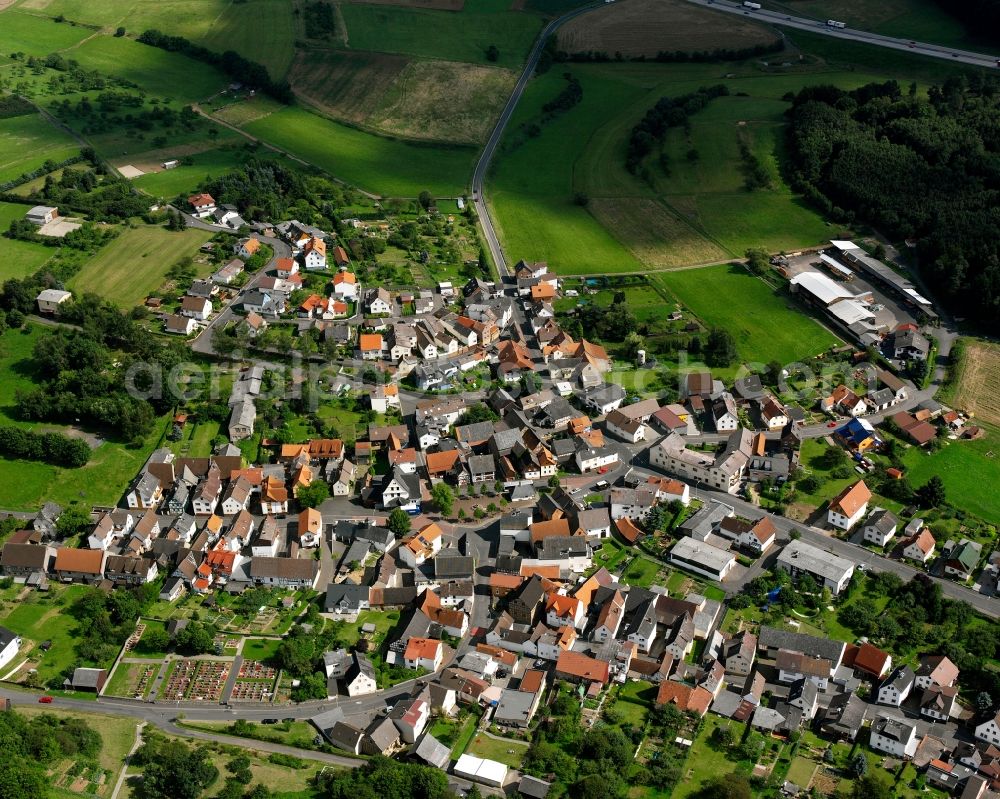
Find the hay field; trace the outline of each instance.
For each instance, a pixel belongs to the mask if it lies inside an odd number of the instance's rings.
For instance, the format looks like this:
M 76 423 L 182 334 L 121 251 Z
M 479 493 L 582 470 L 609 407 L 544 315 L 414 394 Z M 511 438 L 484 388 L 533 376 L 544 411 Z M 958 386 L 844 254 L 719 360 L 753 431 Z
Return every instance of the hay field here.
M 601 224 L 616 235 L 640 261 L 653 268 L 668 269 L 690 264 L 711 263 L 725 260 L 729 254 L 655 200 L 644 198 L 596 198 L 590 200 L 588 208 Z
M 382 98 L 410 61 L 402 56 L 381 53 L 315 50 L 300 50 L 296 55 L 289 77 L 296 94 L 325 113 L 355 123 L 364 123 L 372 112 L 378 107 Z
M 477 144 L 485 141 L 513 88 L 517 78 L 513 71 L 492 67 L 483 67 L 444 61 L 424 61 L 410 63 L 398 76 L 368 120 L 368 124 L 386 132 L 410 138 Z
M 571 53 L 593 51 L 614 55 L 617 51 L 627 58 L 639 56 L 653 57 L 660 51 L 682 51 L 691 52 L 720 49 L 740 49 L 769 44 L 779 39 L 777 33 L 762 24 L 727 15 L 723 20 L 721 14 L 695 6 L 681 0 L 621 0 L 568 22 L 558 33 L 559 48 Z
M 965 345 L 957 371 L 956 386 L 953 403 L 956 407 L 974 414 L 976 420 L 1000 427 L 1000 344 L 976 341 L 970 341 Z

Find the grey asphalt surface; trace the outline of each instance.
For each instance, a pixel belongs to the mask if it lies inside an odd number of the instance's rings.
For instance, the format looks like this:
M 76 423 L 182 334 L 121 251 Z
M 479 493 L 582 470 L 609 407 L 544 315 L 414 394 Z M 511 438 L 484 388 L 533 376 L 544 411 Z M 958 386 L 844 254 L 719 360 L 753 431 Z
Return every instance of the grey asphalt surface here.
M 548 23 L 535 42 L 524 69 L 516 84 L 476 165 L 472 180 L 473 200 L 490 252 L 501 278 L 510 274 L 505 257 L 494 227 L 484 195 L 483 185 L 496 150 L 505 129 L 525 89 L 537 66 L 547 40 L 558 28 L 570 20 L 604 5 L 600 3 L 578 8 Z
M 756 10 L 747 9 L 742 4 L 725 0 L 687 0 L 692 3 L 719 11 L 737 14 L 775 25 L 817 33 L 841 39 L 888 48 L 974 66 L 997 69 L 997 58 L 1000 54 L 986 54 L 877 34 L 868 31 L 851 28 L 836 28 L 828 26 L 825 21 L 790 15 L 767 9 L 767 0 L 762 0 L 763 8 Z

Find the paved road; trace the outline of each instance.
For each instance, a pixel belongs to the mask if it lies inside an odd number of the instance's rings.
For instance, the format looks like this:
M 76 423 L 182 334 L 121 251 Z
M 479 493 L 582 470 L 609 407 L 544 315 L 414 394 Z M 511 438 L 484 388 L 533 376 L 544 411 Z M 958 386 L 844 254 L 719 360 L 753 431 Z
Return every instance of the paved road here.
M 725 0 L 687 0 L 693 3 L 725 12 L 751 17 L 760 21 L 848 40 L 976 66 L 997 69 L 997 54 L 985 54 L 876 34 L 872 32 L 850 28 L 835 28 L 827 26 L 825 20 L 818 20 L 766 10 L 767 0 L 762 0 L 765 7 L 759 10 L 749 10 L 738 3 Z
M 568 21 L 603 5 L 599 3 L 579 8 L 549 22 L 543 30 L 534 45 L 524 69 L 476 165 L 472 179 L 473 201 L 485 235 L 490 252 L 501 278 L 510 274 L 503 251 L 496 233 L 484 195 L 483 185 L 496 150 L 505 129 L 530 79 L 533 75 L 543 52 L 547 40 L 558 28 Z

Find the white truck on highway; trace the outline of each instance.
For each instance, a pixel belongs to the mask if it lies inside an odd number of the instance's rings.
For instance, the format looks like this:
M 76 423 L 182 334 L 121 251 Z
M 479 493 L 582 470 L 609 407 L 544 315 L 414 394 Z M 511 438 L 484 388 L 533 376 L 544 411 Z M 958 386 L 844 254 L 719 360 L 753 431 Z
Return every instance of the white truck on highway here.
M 757 10 L 761 9 L 761 4 L 756 2 L 750 2 L 750 0 L 744 0 L 743 6 L 751 10 Z
M 846 28 L 846 23 L 844 22 L 831 19 L 828 19 L 826 23 L 828 27 L 841 29 Z

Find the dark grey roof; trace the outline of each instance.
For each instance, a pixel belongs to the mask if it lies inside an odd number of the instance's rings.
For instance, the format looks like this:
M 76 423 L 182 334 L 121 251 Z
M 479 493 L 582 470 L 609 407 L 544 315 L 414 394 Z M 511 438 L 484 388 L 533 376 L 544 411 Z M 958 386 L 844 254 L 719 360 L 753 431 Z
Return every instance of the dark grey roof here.
M 757 644 L 762 648 L 769 649 L 782 649 L 828 660 L 835 663 L 839 661 L 845 646 L 843 642 L 817 637 L 795 632 L 781 630 L 767 626 L 761 626 Z
M 543 540 L 538 553 L 540 559 L 549 560 L 558 560 L 568 557 L 577 557 L 586 556 L 590 550 L 585 538 L 581 536 L 551 536 Z
M 338 607 L 357 610 L 362 602 L 368 602 L 370 590 L 368 585 L 359 585 L 349 582 L 328 584 L 324 605 L 325 610 L 329 612 Z
M 448 555 L 440 554 L 433 560 L 435 578 L 442 579 L 471 578 L 475 568 L 475 559 L 469 556 Z
M 834 696 L 826 712 L 821 725 L 824 729 L 841 734 L 845 734 L 853 738 L 861 728 L 869 705 L 855 694 L 845 692 Z
M 0 627 L 0 652 L 4 649 L 14 640 L 19 636 L 12 631 L 4 627 Z
M 323 731 L 332 744 L 337 747 L 350 752 L 357 752 L 359 744 L 364 735 L 364 732 L 343 721 L 338 721 L 330 728 Z
M 390 749 L 398 743 L 400 736 L 399 731 L 394 723 L 388 717 L 378 717 L 365 729 L 365 734 L 370 742 L 379 752 L 384 753 Z

